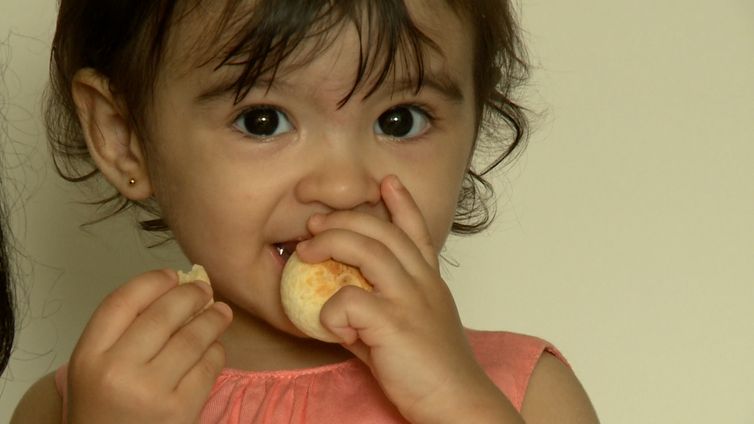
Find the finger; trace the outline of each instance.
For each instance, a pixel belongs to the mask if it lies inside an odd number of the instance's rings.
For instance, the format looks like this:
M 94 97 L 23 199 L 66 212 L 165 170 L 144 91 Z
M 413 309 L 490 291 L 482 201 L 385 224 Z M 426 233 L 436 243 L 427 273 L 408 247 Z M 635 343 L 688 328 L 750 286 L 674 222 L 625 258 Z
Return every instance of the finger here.
M 391 307 L 387 300 L 377 297 L 358 287 L 350 286 L 345 286 L 327 301 L 320 312 L 320 320 L 323 326 L 339 338 L 345 346 L 353 346 L 358 353 L 364 353 L 358 346 L 358 340 L 370 348 L 378 347 L 378 343 L 385 340 L 385 333 L 389 327 L 385 324 L 390 321 L 389 314 Z
M 180 382 L 176 389 L 179 398 L 187 399 L 186 405 L 197 408 L 196 415 L 198 416 L 210 393 L 218 376 L 225 365 L 225 352 L 224 348 L 220 342 L 214 342 L 204 351 L 201 357 Z
M 94 312 L 82 334 L 77 346 L 78 351 L 88 350 L 98 352 L 103 352 L 111 348 L 140 314 L 157 299 L 179 283 L 175 271 L 167 269 L 147 272 L 136 277 L 107 296 Z
M 221 336 L 232 320 L 232 312 L 229 306 L 221 302 L 217 302 L 199 314 L 172 336 L 165 346 L 151 362 L 149 366 L 157 372 L 162 372 L 167 381 L 175 382 L 174 389 L 183 378 L 202 358 L 207 350 Z
M 343 343 L 342 346 L 367 365 L 371 366 L 371 351 L 370 347 L 360 340 L 355 341 L 355 342 L 348 344 Z
M 387 247 L 402 264 L 409 274 L 418 275 L 426 268 L 427 263 L 422 254 L 413 241 L 403 230 L 392 223 L 381 219 L 375 216 L 359 212 L 347 210 L 349 211 L 337 211 L 326 215 L 322 214 L 313 215 L 309 220 L 308 225 L 310 231 L 315 235 L 330 229 L 342 229 L 349 230 L 379 241 Z
M 382 181 L 381 190 L 383 199 L 391 215 L 392 220 L 395 225 L 403 230 L 418 248 L 427 262 L 437 269 L 438 265 L 437 253 L 439 246 L 436 248 L 434 244 L 425 219 L 421 211 L 410 193 L 400 181 L 397 176 L 392 175 L 387 177 Z
M 303 261 L 313 263 L 320 262 L 331 258 L 335 260 L 358 268 L 362 274 L 375 288 L 378 292 L 386 296 L 391 297 L 400 294 L 403 287 L 410 286 L 411 278 L 395 255 L 380 241 L 352 231 L 341 229 L 331 229 L 323 232 L 310 239 L 298 244 L 295 251 Z
M 137 317 L 110 351 L 145 362 L 152 359 L 162 349 L 173 334 L 206 306 L 212 296 L 211 288 L 208 284 L 201 282 L 180 285 L 167 292 L 155 301 Z

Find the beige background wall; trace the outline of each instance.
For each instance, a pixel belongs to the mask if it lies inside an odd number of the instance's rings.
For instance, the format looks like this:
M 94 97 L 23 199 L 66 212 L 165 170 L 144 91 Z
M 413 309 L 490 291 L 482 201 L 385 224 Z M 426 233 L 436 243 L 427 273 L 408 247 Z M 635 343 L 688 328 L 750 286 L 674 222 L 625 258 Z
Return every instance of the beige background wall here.
M 527 153 L 500 180 L 500 208 L 496 225 L 488 234 L 450 242 L 447 256 L 461 263 L 459 268 L 448 267 L 447 273 L 467 326 L 532 333 L 553 341 L 571 360 L 605 423 L 754 423 L 754 21 L 754 3 L 748 0 L 634 2 L 626 0 L 535 1 L 523 1 L 523 19 L 536 67 L 528 103 L 547 113 L 541 117 Z M 6 174 L 2 179 L 13 210 L 12 224 L 20 251 L 22 330 L 14 359 L 0 383 L 0 422 L 6 422 L 19 397 L 33 381 L 66 360 L 80 331 L 97 302 L 118 283 L 148 267 L 184 265 L 170 249 L 145 251 L 129 220 L 118 220 L 83 231 L 77 227 L 93 212 L 76 204 L 82 197 L 52 173 L 40 126 L 38 100 L 45 79 L 47 50 L 55 13 L 54 0 L 0 0 L 0 39 L 11 45 L 0 47 L 0 63 L 8 64 L 4 83 L 10 140 L 2 140 Z

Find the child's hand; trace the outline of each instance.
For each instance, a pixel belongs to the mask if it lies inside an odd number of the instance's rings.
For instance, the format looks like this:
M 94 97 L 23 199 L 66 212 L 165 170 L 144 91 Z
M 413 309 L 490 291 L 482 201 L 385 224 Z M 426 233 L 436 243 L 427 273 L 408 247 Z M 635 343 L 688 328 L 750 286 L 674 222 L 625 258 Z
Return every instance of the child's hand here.
M 86 327 L 71 357 L 68 374 L 68 422 L 72 424 L 101 423 L 191 423 L 195 422 L 225 361 L 224 350 L 217 340 L 233 318 L 230 309 L 226 304 L 216 303 L 202 312 L 211 297 L 211 288 L 205 283 L 178 285 L 177 274 L 170 270 L 148 272 L 135 278 L 109 295 L 96 310 Z
M 375 288 L 374 295 L 354 287 L 344 287 L 325 304 L 320 316 L 324 326 L 342 339 L 344 345 L 367 364 L 387 395 L 406 418 L 413 422 L 460 422 L 458 417 L 471 418 L 474 412 L 503 410 L 502 416 L 517 416 L 512 406 L 488 378 L 476 361 L 466 338 L 450 290 L 440 276 L 437 257 L 425 220 L 408 191 L 400 185 L 396 177 L 389 177 L 382 185 L 382 196 L 392 216 L 392 223 L 364 213 L 349 211 L 337 211 L 326 216 L 318 215 L 309 220 L 309 230 L 316 236 L 296 248 L 302 260 L 316 262 L 330 258 L 358 267 Z

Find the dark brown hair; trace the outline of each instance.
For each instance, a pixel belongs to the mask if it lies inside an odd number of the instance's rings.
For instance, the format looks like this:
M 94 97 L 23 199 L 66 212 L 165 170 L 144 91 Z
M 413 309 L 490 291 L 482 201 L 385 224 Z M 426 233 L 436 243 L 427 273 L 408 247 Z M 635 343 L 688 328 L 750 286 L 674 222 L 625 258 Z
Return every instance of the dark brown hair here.
M 81 68 L 93 68 L 109 79 L 110 87 L 126 105 L 131 122 L 145 141 L 145 117 L 166 50 L 173 25 L 189 13 L 198 13 L 202 0 L 61 0 L 51 59 L 51 81 L 47 97 L 46 120 L 48 135 L 57 169 L 69 181 L 87 181 L 100 174 L 86 148 L 70 90 L 74 74 Z M 345 103 L 367 81 L 373 81 L 367 96 L 388 78 L 396 66 L 405 66 L 411 71 L 419 90 L 422 84 L 425 49 L 437 49 L 435 43 L 414 24 L 403 0 L 257 0 L 251 8 L 244 0 L 227 0 L 223 11 L 208 36 L 212 38 L 210 57 L 196 65 L 242 63 L 243 69 L 233 85 L 237 99 L 241 99 L 262 74 L 275 74 L 279 64 L 298 48 L 303 40 L 316 40 L 316 47 L 308 53 L 312 56 L 328 46 L 334 34 L 347 24 L 355 25 L 361 37 L 367 37 L 368 51 L 362 53 L 352 90 L 340 103 Z M 510 0 L 437 0 L 452 8 L 473 32 L 475 55 L 474 71 L 478 134 L 475 147 L 475 164 L 466 174 L 458 201 L 452 231 L 458 234 L 476 233 L 487 227 L 494 216 L 492 187 L 485 176 L 523 146 L 527 135 L 528 121 L 524 110 L 514 99 L 517 90 L 528 77 L 528 65 Z M 112 206 L 111 215 L 135 205 L 157 218 L 141 222 L 142 229 L 153 231 L 167 230 L 156 204 L 150 201 L 133 203 L 117 193 L 95 203 Z
M 14 282 L 10 267 L 10 261 L 8 244 L 10 240 L 9 233 L 9 229 L 7 225 L 7 211 L 4 202 L 0 202 L 0 374 L 2 374 L 10 359 L 12 351 L 16 328 L 15 315 L 15 297 Z
M 0 376 L 3 373 L 11 357 L 16 331 L 16 322 L 15 315 L 16 311 L 15 282 L 11 268 L 10 247 L 11 236 L 9 222 L 9 211 L 6 205 L 4 187 L 5 172 L 0 172 Z M 4 77 L 7 64 L 6 59 L 6 49 L 7 45 L 4 40 L 0 40 L 0 136 L 1 146 L 6 147 L 6 137 L 8 137 L 5 111 L 6 99 Z M 0 152 L 0 159 L 4 159 L 4 152 Z M 0 163 L 1 168 L 4 163 Z

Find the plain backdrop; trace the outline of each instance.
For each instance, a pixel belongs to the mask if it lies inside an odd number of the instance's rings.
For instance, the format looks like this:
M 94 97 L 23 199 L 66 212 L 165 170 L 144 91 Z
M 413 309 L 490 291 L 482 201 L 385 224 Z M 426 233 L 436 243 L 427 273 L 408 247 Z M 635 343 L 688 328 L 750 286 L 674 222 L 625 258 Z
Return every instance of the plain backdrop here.
M 496 179 L 499 197 L 497 223 L 484 235 L 450 240 L 445 256 L 459 265 L 444 268 L 467 327 L 503 329 L 537 335 L 555 343 L 569 359 L 605 423 L 754 423 L 754 15 L 752 0 L 663 0 L 654 2 L 586 0 L 558 1 L 522 1 L 522 20 L 535 68 L 524 102 L 538 112 L 527 152 Z M 0 0 L 0 64 L 5 67 L 3 111 L 8 120 L 2 144 L 5 188 L 17 250 L 21 327 L 14 358 L 0 382 L 0 422 L 5 422 L 28 385 L 65 362 L 91 312 L 106 293 L 138 272 L 160 266 L 186 267 L 173 247 L 148 250 L 128 217 L 84 229 L 78 227 L 97 212 L 78 203 L 86 197 L 56 176 L 49 159 L 40 122 L 39 99 L 46 80 L 48 49 L 57 8 L 54 0 Z

